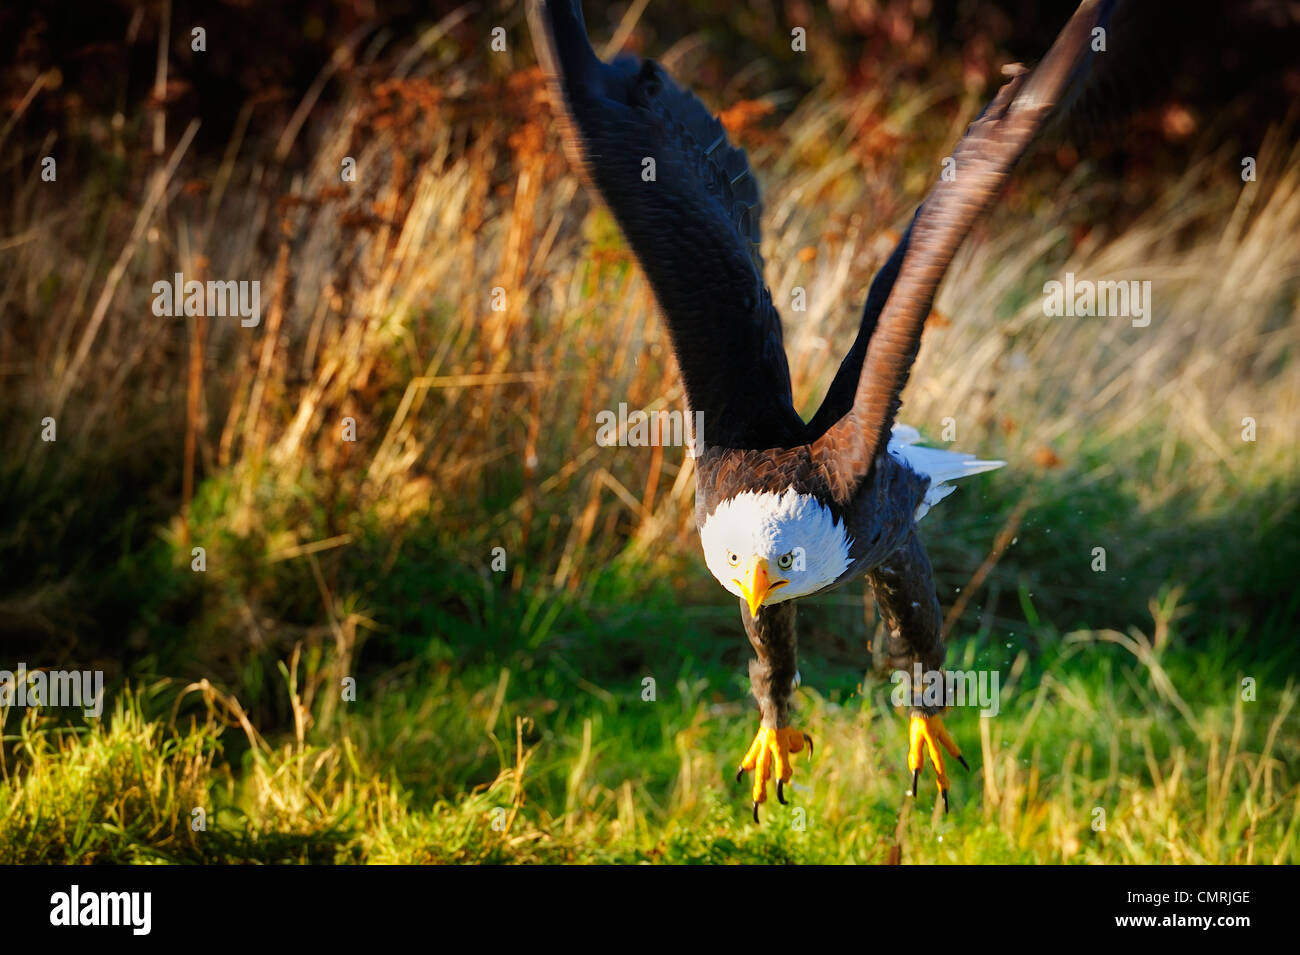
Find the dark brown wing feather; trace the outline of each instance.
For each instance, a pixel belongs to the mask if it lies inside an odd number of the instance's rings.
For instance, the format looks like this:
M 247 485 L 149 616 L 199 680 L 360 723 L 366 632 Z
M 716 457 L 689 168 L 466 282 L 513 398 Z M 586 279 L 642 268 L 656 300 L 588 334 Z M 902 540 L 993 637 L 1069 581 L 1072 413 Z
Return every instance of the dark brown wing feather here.
M 805 426 L 793 406 L 780 319 L 764 281 L 759 247 L 761 204 L 757 185 L 744 153 L 730 144 L 720 123 L 692 94 L 678 87 L 657 63 L 625 57 L 604 64 L 591 49 L 578 0 L 531 0 L 528 13 L 539 60 L 550 76 L 553 99 L 565 125 L 566 147 L 605 199 L 650 281 L 667 322 L 690 410 L 701 415 L 702 445 L 727 448 L 792 447 L 806 442 Z M 655 180 L 643 179 L 644 160 L 655 159 Z
M 812 443 L 813 460 L 830 475 L 833 495 L 847 501 L 886 444 L 938 285 L 961 242 L 993 202 L 1011 170 L 1070 85 L 1085 69 L 1091 53 L 1092 30 L 1108 16 L 1113 2 L 1084 0 L 1036 69 L 1009 80 L 969 129 L 954 151 L 955 179 L 936 183 L 899 246 L 906 251 L 888 298 L 870 330 L 850 410 Z

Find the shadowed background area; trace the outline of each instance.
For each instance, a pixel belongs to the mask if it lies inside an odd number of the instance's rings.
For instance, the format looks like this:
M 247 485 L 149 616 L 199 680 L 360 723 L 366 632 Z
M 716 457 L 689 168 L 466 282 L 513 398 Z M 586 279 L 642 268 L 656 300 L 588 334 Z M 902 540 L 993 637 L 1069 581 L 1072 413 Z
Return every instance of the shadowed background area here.
M 1115 24 L 1109 69 L 1021 166 L 999 207 L 958 256 L 937 301 L 901 415 L 935 442 L 1010 462 L 950 496 L 923 525 L 950 631 L 949 665 L 1000 672 L 1005 701 L 995 720 L 963 713 L 952 726 L 974 761 L 937 845 L 926 811 L 899 820 L 901 722 L 870 664 L 876 617 L 864 584 L 819 599 L 802 614 L 803 708 L 820 753 L 799 796 L 818 823 L 754 830 L 723 781 L 752 720 L 735 604 L 706 573 L 692 523 L 692 474 L 680 447 L 599 447 L 599 411 L 678 407 L 681 392 L 650 291 L 612 221 L 566 164 L 520 9 L 513 4 L 55 4 L 0 12 L 0 159 L 12 187 L 0 205 L 0 665 L 105 669 L 114 717 L 90 726 L 52 709 L 1 708 L 0 859 L 536 860 L 595 859 L 885 861 L 894 847 L 926 861 L 1295 861 L 1300 726 L 1292 710 L 1297 623 L 1300 202 L 1296 124 L 1300 3 L 1239 4 L 1149 4 Z M 763 186 L 766 277 L 783 314 L 797 407 L 811 414 L 852 338 L 867 284 L 964 127 L 998 86 L 1002 64 L 1039 56 L 1073 4 L 890 0 L 734 5 L 655 0 L 586 10 L 593 40 L 656 58 L 716 110 Z M 1066 275 L 1152 282 L 1152 319 L 1045 317 L 1043 285 Z M 157 317 L 153 284 L 184 278 L 261 282 L 259 324 L 221 316 Z M 207 835 L 188 829 L 189 806 L 205 804 L 222 823 Z M 87 806 L 95 825 L 75 835 L 48 822 Z M 807 28 L 807 53 L 791 51 L 792 27 Z

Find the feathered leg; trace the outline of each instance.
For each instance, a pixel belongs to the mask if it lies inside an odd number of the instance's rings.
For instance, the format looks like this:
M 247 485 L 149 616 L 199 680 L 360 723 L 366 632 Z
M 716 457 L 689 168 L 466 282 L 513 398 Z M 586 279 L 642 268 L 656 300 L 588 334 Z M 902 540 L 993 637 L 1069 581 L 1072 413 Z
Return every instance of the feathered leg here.
M 969 768 L 943 725 L 941 715 L 947 700 L 924 692 L 928 683 L 937 679 L 941 688 L 945 685 L 942 671 L 945 649 L 942 638 L 942 616 L 935 589 L 932 567 L 914 528 L 899 549 L 868 575 L 885 628 L 885 651 L 891 670 L 904 670 L 912 693 L 909 733 L 908 767 L 912 774 L 912 796 L 916 794 L 924 759 L 927 754 L 936 771 L 939 788 L 947 813 L 949 781 L 945 771 L 944 750 Z M 922 682 L 915 681 L 918 664 Z
M 757 656 L 750 664 L 751 687 L 760 711 L 761 723 L 759 730 L 737 773 L 738 781 L 746 770 L 754 770 L 753 795 L 753 818 L 758 822 L 758 805 L 765 801 L 768 779 L 776 778 L 778 800 L 784 804 L 784 784 L 793 776 L 790 754 L 802 751 L 806 742 L 811 756 L 812 742 L 810 737 L 789 725 L 797 672 L 797 643 L 795 629 L 795 609 L 792 601 L 761 607 L 756 616 L 751 615 L 745 602 L 741 600 L 741 612 L 746 631 Z

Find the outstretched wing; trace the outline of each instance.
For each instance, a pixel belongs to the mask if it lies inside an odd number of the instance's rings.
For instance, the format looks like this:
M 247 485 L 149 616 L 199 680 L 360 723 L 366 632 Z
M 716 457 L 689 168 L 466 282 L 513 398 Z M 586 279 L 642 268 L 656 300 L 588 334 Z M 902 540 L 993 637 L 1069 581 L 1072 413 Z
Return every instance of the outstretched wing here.
M 970 127 L 954 151 L 955 179 L 936 183 L 895 250 L 872 284 L 857 341 L 842 365 L 821 408 L 810 424 L 811 435 L 825 429 L 813 442 L 813 459 L 826 471 L 836 498 L 847 499 L 884 450 L 938 285 L 959 245 L 992 203 L 1014 165 L 1059 102 L 1087 72 L 1092 53 L 1093 29 L 1106 23 L 1117 0 L 1084 0 L 1036 69 L 1009 80 Z
M 589 44 L 578 0 L 530 0 L 529 18 L 540 62 L 549 75 L 557 110 L 566 120 L 567 147 L 609 206 L 647 275 L 666 319 L 690 410 L 700 415 L 702 444 L 743 449 L 803 444 L 806 429 L 793 406 L 780 320 L 763 280 L 763 264 L 759 253 L 761 204 L 757 184 L 743 152 L 731 146 L 721 125 L 694 96 L 678 87 L 657 63 L 623 56 L 609 64 L 600 61 Z

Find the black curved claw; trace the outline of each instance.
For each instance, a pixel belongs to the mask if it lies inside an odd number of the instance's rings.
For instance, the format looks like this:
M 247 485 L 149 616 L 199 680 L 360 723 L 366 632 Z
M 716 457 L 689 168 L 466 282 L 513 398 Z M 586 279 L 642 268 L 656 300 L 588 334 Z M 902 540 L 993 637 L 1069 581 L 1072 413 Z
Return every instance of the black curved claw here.
M 736 782 L 740 782 L 742 780 L 743 776 L 745 770 L 742 768 L 737 770 L 736 777 L 735 776 Z
M 813 752 L 813 741 L 810 735 L 804 733 L 803 737 L 807 744 L 809 752 L 809 758 L 811 759 Z
M 942 797 L 944 806 L 944 810 L 945 816 L 949 811 L 948 790 L 941 790 Z
M 783 805 L 787 805 L 784 795 L 783 788 L 784 784 L 783 780 L 777 779 L 777 795 L 779 803 Z
M 759 804 L 757 801 L 753 803 L 753 819 L 755 824 L 759 824 Z
M 969 772 L 970 768 L 964 758 L 959 753 L 956 757 L 960 764 Z
M 922 773 L 919 766 L 914 772 L 912 781 L 912 785 L 910 794 L 914 797 L 917 795 L 918 790 L 920 773 Z

